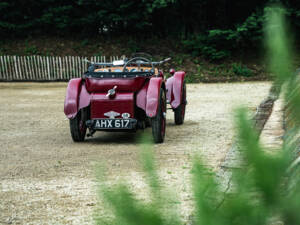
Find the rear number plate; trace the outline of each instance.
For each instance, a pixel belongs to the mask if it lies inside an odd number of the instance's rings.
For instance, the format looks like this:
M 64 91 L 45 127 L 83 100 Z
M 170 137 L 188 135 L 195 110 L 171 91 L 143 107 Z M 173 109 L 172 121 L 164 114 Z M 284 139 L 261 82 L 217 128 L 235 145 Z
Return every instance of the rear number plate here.
M 96 122 L 95 123 L 94 128 L 97 129 L 132 129 L 132 124 L 131 124 L 129 119 L 98 119 L 94 121 Z

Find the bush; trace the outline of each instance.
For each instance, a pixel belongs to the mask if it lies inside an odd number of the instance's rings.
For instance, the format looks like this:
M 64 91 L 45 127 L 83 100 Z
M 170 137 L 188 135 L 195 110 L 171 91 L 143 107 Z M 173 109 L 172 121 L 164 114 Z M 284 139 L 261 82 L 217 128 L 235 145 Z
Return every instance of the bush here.
M 235 74 L 238 76 L 240 76 L 249 77 L 253 75 L 253 73 L 247 66 L 243 65 L 240 63 L 234 63 L 232 66 L 232 70 L 234 73 Z
M 231 56 L 233 52 L 239 49 L 247 49 L 252 48 L 257 46 L 262 38 L 262 26 L 264 19 L 264 17 L 258 13 L 254 13 L 249 17 L 246 20 L 243 24 L 236 26 L 236 29 L 220 30 L 221 29 L 210 30 L 206 33 L 199 34 L 192 37 L 188 39 L 183 41 L 183 44 L 187 50 L 191 52 L 193 56 L 197 56 L 201 55 L 205 57 L 210 60 L 214 61 L 224 59 Z
M 26 45 L 25 50 L 24 50 L 27 55 L 35 55 L 39 54 L 38 48 L 34 45 L 28 45 L 26 42 Z
M 214 31 L 210 31 L 212 32 L 207 36 L 206 36 L 202 34 L 194 36 L 192 38 L 183 41 L 183 44 L 187 51 L 191 52 L 192 56 L 199 56 L 201 55 L 210 60 L 214 61 L 222 59 L 230 56 L 231 54 L 230 50 L 225 49 L 225 46 L 218 46 L 218 43 L 225 43 L 222 35 L 215 34 Z

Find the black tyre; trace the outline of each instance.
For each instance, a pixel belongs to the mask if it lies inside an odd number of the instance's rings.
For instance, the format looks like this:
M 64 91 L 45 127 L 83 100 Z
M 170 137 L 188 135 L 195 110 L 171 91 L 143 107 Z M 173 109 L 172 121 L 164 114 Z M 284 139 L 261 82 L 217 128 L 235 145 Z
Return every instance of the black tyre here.
M 185 114 L 186 104 L 186 84 L 184 81 L 183 85 L 182 94 L 181 102 L 179 106 L 175 109 L 174 110 L 174 115 L 175 123 L 176 125 L 180 125 L 184 123 Z
M 165 92 L 161 87 L 160 91 L 159 102 L 157 115 L 153 118 L 151 120 L 152 132 L 153 138 L 155 143 L 161 143 L 164 141 L 166 126 L 166 99 Z
M 151 127 L 151 119 L 150 118 L 146 118 L 145 122 L 146 126 L 146 128 L 149 127 Z
M 85 138 L 87 128 L 85 123 L 87 119 L 87 109 L 81 109 L 74 118 L 69 120 L 70 124 L 70 130 L 72 138 L 74 142 L 83 142 Z

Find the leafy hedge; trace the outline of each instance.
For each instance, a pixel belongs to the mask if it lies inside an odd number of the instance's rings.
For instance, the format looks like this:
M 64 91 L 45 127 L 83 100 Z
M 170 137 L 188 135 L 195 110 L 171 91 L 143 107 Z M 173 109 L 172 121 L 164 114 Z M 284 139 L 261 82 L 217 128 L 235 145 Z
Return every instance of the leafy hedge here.
M 8 38 L 50 35 L 55 36 L 79 36 L 85 39 L 95 35 L 122 36 L 130 36 L 148 38 L 152 36 L 170 36 L 183 39 L 183 46 L 194 55 L 202 55 L 212 60 L 219 60 L 230 56 L 236 51 L 256 48 L 261 45 L 260 41 L 263 33 L 262 27 L 264 8 L 267 3 L 282 2 L 287 8 L 286 14 L 290 17 L 295 30 L 300 27 L 300 2 L 291 0 L 257 0 L 247 1 L 209 0 L 143 0 L 139 1 L 129 0 L 54 0 L 27 1 L 15 0 L 1 0 L 0 5 L 0 34 L 2 38 Z
M 256 14 L 257 10 L 261 12 L 266 3 L 275 1 L 263 0 L 242 1 L 214 0 L 143 0 L 139 1 L 131 0 L 116 0 L 112 1 L 108 0 L 42 0 L 38 1 L 30 0 L 25 1 L 17 0 L 2 0 L 0 3 L 0 32 L 1 36 L 25 36 L 38 34 L 57 35 L 71 35 L 78 34 L 88 37 L 99 33 L 112 33 L 136 35 L 141 33 L 145 36 L 154 35 L 173 35 L 186 38 L 194 34 L 201 33 L 205 34 L 205 30 L 210 30 L 209 35 L 219 38 L 228 33 L 227 38 L 231 39 L 236 36 L 246 38 L 253 35 L 252 29 L 256 30 L 257 26 L 261 19 L 261 14 Z M 299 26 L 300 22 L 300 4 L 291 0 L 283 0 L 284 4 L 288 6 L 289 12 L 294 17 L 294 23 Z
M 263 30 L 262 26 L 265 19 L 261 13 L 257 12 L 249 16 L 243 24 L 235 26 L 235 29 L 230 29 L 224 30 L 218 29 L 210 30 L 206 32 L 189 39 L 183 41 L 183 43 L 192 54 L 196 56 L 202 55 L 209 59 L 213 60 L 217 60 L 225 58 L 231 56 L 232 52 L 236 51 L 239 49 L 248 49 L 253 48 L 258 49 L 261 45 Z
M 16 0 L 14 1 L 5 0 L 0 2 L 0 34 L 8 36 L 14 35 L 17 36 L 26 36 L 34 34 L 53 34 L 70 35 L 80 33 L 87 37 L 91 35 L 106 31 L 113 31 L 124 32 L 133 29 L 133 30 L 145 28 L 149 25 L 149 19 L 153 11 L 166 6 L 171 0 L 154 0 L 132 1 L 115 0 L 117 1 L 103 0 L 99 1 L 95 0 L 47 0 L 33 1 L 35 0 L 21 1 Z
M 264 11 L 268 11 L 272 8 L 267 7 L 262 10 L 258 10 L 254 13 L 253 13 L 241 24 L 236 25 L 234 29 L 213 29 L 196 35 L 183 41 L 183 44 L 189 52 L 190 51 L 195 56 L 201 55 L 213 61 L 223 59 L 232 55 L 232 53 L 249 49 L 257 49 L 261 48 L 263 44 L 262 39 L 264 31 L 263 28 L 263 24 L 266 20 L 265 16 Z M 299 21 L 300 15 L 300 11 L 294 8 L 289 9 L 285 10 L 285 15 L 290 17 L 292 27 L 296 29 L 300 25 Z M 297 29 L 296 34 L 297 36 Z

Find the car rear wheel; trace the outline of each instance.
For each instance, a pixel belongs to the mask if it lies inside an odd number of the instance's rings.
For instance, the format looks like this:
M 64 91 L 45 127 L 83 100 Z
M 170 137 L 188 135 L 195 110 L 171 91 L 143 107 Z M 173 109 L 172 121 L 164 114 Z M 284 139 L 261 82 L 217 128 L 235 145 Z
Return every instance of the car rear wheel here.
M 179 106 L 175 109 L 174 110 L 174 115 L 175 123 L 176 125 L 180 125 L 184 123 L 185 114 L 186 102 L 186 84 L 184 81 L 182 91 L 181 102 Z
M 74 142 L 83 142 L 85 138 L 87 128 L 85 122 L 86 124 L 87 116 L 87 109 L 81 109 L 73 119 L 70 119 L 70 129 L 72 138 Z
M 161 143 L 164 141 L 166 125 L 166 99 L 165 92 L 161 87 L 160 91 L 159 102 L 157 114 L 154 118 L 151 119 L 152 131 L 153 138 L 155 143 Z

